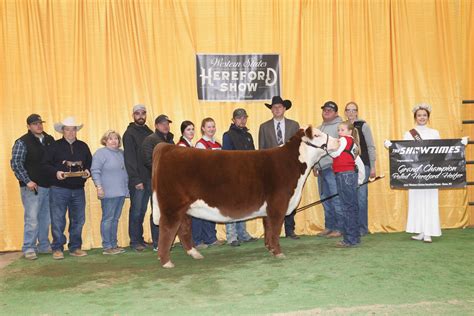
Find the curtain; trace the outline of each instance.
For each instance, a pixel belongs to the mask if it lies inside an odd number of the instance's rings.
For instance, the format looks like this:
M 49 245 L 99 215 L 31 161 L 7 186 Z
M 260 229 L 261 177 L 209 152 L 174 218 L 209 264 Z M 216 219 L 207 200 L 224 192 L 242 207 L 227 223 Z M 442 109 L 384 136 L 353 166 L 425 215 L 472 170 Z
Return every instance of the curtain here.
M 342 110 L 348 101 L 358 102 L 361 116 L 371 127 L 377 146 L 377 174 L 388 174 L 388 151 L 383 148 L 383 139 L 399 139 L 414 124 L 411 109 L 415 103 L 428 102 L 433 108 L 430 126 L 439 130 L 443 138 L 458 138 L 470 132 L 461 126 L 463 115 L 474 114 L 472 110 L 461 110 L 461 99 L 473 98 L 474 58 L 473 6 L 469 0 L 432 1 L 424 0 L 361 1 L 223 0 L 128 0 L 124 1 L 102 0 L 67 1 L 63 0 L 0 0 L 0 97 L 2 110 L 0 167 L 3 175 L 0 179 L 0 251 L 21 249 L 23 229 L 23 212 L 18 185 L 9 164 L 13 142 L 26 132 L 26 116 L 37 112 L 46 120 L 45 131 L 57 138 L 62 136 L 53 130 L 53 123 L 73 114 L 84 126 L 77 137 L 86 142 L 94 153 L 100 146 L 99 139 L 106 130 L 113 129 L 122 134 L 130 121 L 132 106 L 139 102 L 148 106 L 148 125 L 153 128 L 154 118 L 163 112 L 173 120 L 172 131 L 178 137 L 180 122 L 189 118 L 198 127 L 203 117 L 212 116 L 217 124 L 219 141 L 230 125 L 232 112 L 236 107 L 245 107 L 249 115 L 248 127 L 257 142 L 259 125 L 272 116 L 262 102 L 201 102 L 197 101 L 195 62 L 195 53 L 279 53 L 281 58 L 282 96 L 295 104 L 286 114 L 301 124 L 319 125 L 322 121 L 320 107 L 327 100 L 334 100 Z M 389 189 L 389 178 L 369 185 L 369 229 L 373 232 L 403 231 L 406 223 L 407 191 Z M 472 222 L 467 206 L 467 190 L 440 190 L 440 214 L 443 228 L 465 227 Z M 99 247 L 101 210 L 91 180 L 86 185 L 86 223 L 83 233 L 84 248 Z M 313 234 L 324 228 L 323 208 L 319 205 L 296 215 L 296 233 Z M 315 178 L 309 175 L 300 206 L 319 199 Z M 118 234 L 120 245 L 128 245 L 128 202 L 125 203 Z M 250 233 L 260 237 L 263 233 L 261 220 L 252 220 L 247 225 Z M 224 228 L 219 224 L 218 237 L 224 238 Z M 145 235 L 150 238 L 149 226 L 145 220 Z

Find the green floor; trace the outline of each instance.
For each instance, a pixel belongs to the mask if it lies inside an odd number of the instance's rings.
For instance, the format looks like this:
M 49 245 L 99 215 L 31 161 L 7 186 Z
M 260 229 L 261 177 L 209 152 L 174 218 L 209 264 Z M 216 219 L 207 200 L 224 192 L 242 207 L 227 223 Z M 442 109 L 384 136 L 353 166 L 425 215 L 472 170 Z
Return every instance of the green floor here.
M 76 258 L 66 255 L 63 261 L 53 261 L 50 255 L 42 255 L 33 263 L 20 258 L 0 272 L 0 315 L 35 314 L 77 315 L 92 314 L 114 315 L 163 314 L 185 315 L 198 314 L 268 314 L 310 310 L 307 314 L 369 314 L 474 315 L 474 229 L 460 230 L 444 230 L 442 238 L 435 238 L 432 245 L 410 240 L 408 234 L 403 233 L 371 235 L 363 238 L 363 244 L 357 249 L 334 249 L 335 240 L 307 236 L 297 241 L 280 239 L 287 259 L 275 259 L 267 253 L 261 240 L 235 248 L 224 246 L 202 250 L 205 260 L 193 260 L 178 247 L 173 249 L 172 258 L 177 267 L 170 270 L 161 268 L 154 252 L 137 253 L 130 251 L 118 256 L 103 256 L 100 249 L 90 251 L 88 257 Z

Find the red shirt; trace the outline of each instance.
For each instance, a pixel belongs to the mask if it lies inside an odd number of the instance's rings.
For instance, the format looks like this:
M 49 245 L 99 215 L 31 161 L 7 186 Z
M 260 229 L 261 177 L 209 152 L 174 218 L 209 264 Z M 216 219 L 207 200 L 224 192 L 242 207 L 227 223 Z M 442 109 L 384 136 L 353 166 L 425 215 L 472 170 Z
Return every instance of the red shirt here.
M 347 143 L 342 152 L 337 157 L 333 158 L 333 170 L 335 173 L 349 171 L 355 171 L 355 162 L 354 158 L 352 154 L 348 152 L 351 148 L 353 143 L 354 143 L 354 139 L 350 136 L 344 136 L 340 139 L 344 138 L 345 139 Z

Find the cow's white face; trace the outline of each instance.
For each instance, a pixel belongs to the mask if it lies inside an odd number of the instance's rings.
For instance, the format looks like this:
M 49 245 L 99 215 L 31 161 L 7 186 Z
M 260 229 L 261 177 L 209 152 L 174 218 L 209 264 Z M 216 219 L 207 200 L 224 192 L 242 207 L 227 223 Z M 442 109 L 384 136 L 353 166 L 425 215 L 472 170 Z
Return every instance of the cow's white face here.
M 338 141 L 317 129 L 313 129 L 311 126 L 302 128 L 306 134 L 302 137 L 302 141 L 299 148 L 299 161 L 306 164 L 306 170 L 299 178 L 294 193 L 290 199 L 287 214 L 288 216 L 297 206 L 301 198 L 302 189 L 311 169 L 322 157 L 330 152 L 337 150 L 338 146 Z
M 329 153 L 337 150 L 339 145 L 338 140 L 326 134 L 315 128 L 309 126 L 304 128 L 305 134 L 302 139 L 302 143 L 300 147 L 300 161 L 309 163 L 312 167 L 321 157 Z

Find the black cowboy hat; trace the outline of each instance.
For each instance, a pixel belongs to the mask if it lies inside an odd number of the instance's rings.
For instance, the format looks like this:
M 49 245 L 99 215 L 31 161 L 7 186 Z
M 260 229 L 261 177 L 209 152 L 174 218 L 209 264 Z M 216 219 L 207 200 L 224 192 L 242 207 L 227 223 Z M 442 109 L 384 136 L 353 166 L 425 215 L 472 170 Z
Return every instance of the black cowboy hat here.
M 271 109 L 274 104 L 281 104 L 288 110 L 291 108 L 292 104 L 293 103 L 289 100 L 284 100 L 279 96 L 274 96 L 272 99 L 272 103 L 270 104 L 265 103 L 265 104 L 267 107 L 267 108 Z

